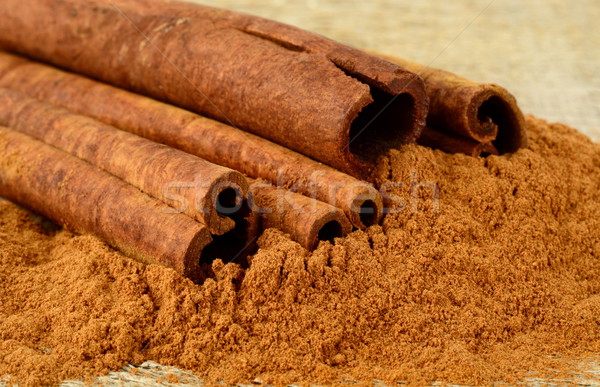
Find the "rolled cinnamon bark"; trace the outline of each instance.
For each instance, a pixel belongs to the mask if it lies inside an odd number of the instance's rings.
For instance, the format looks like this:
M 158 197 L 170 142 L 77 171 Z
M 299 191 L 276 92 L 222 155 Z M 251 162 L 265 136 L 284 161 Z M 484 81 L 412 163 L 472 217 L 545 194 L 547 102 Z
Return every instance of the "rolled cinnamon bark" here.
M 332 241 L 336 238 L 346 236 L 352 229 L 352 225 L 341 210 L 333 206 L 282 188 L 276 187 L 267 182 L 253 181 L 250 186 L 250 195 L 252 203 L 252 210 L 260 215 L 262 229 L 275 228 L 289 234 L 291 238 L 308 250 L 313 250 L 320 241 Z
M 354 226 L 362 229 L 381 221 L 383 205 L 380 194 L 373 186 L 262 138 L 221 123 L 166 104 L 45 65 L 9 54 L 0 52 L 0 86 L 18 90 L 36 98 L 41 99 L 136 134 L 198 156 L 206 160 L 240 171 L 249 176 L 263 179 L 342 209 Z
M 111 173 L 176 209 L 207 225 L 211 233 L 220 235 L 234 228 L 235 222 L 230 216 L 239 209 L 243 198 L 247 194 L 248 185 L 243 175 L 236 171 L 216 165 L 186 153 L 123 131 L 90 118 L 74 114 L 60 107 L 33 99 L 20 92 L 0 87 L 0 125 L 7 126 L 67 152 Z
M 450 134 L 442 132 L 426 127 L 418 141 L 419 144 L 432 148 L 442 150 L 449 153 L 460 153 L 475 157 L 491 155 L 498 155 L 499 153 L 495 146 L 490 142 L 481 143 L 470 139 L 463 138 Z
M 440 132 L 445 132 L 482 143 L 492 143 L 499 153 L 515 152 L 520 148 L 527 146 L 527 139 L 523 114 L 519 108 L 515 98 L 506 90 L 498 85 L 475 82 L 446 71 L 425 66 L 392 56 L 383 55 L 383 57 L 408 69 L 422 76 L 426 83 L 426 87 L 430 102 L 427 118 L 427 126 Z
M 88 163 L 25 135 L 0 126 L 0 196 L 30 208 L 75 232 L 94 234 L 131 257 L 146 263 L 160 264 L 174 269 L 179 273 L 193 279 L 198 277 L 198 260 L 203 250 L 211 241 L 210 233 L 206 227 L 183 214 L 174 213 L 163 203 L 146 195 L 134 187 Z
M 415 141 L 424 126 L 427 102 L 422 79 L 398 66 L 366 54 L 361 55 L 361 66 L 340 62 L 320 53 L 305 52 L 252 32 L 200 19 L 167 14 L 144 13 L 142 6 L 111 3 L 100 0 L 3 0 L 0 4 L 0 14 L 4 15 L 0 30 L 0 46 L 7 48 L 200 113 L 259 135 L 358 177 L 366 178 L 377 157 L 390 148 Z M 354 49 L 336 44 L 330 49 L 357 53 Z

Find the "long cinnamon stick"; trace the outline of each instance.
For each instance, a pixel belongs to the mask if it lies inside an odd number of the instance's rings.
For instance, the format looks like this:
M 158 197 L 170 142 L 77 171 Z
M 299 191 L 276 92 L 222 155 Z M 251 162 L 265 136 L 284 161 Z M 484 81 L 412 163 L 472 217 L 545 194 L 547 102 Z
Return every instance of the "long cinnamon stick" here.
M 264 36 L 204 20 L 173 15 L 144 13 L 141 6 L 95 0 L 3 0 L 0 4 L 0 14 L 4 15 L 0 30 L 0 46 L 193 110 L 262 136 L 355 176 L 366 177 L 378 156 L 390 148 L 416 140 L 424 124 L 427 103 L 422 79 L 398 66 L 366 54 L 362 55 L 361 66 L 348 65 L 318 53 L 302 52 Z M 335 49 L 357 52 L 337 43 Z
M 321 36 L 278 22 L 251 15 L 192 3 L 175 1 L 137 0 L 115 0 L 118 6 L 133 7 L 148 14 L 166 14 L 195 18 L 236 28 L 292 48 L 298 51 L 323 54 L 346 71 L 368 79 L 372 82 L 377 82 L 377 73 L 384 72 L 391 62 L 420 75 L 424 78 L 430 102 L 427 125 L 441 132 L 449 132 L 482 143 L 493 142 L 500 152 L 513 152 L 527 144 L 523 116 L 513 96 L 500 86 L 474 82 L 442 70 L 430 68 L 391 56 L 376 55 L 386 60 L 377 62 L 368 54 L 340 44 Z
M 336 238 L 346 236 L 352 229 L 352 225 L 341 210 L 333 206 L 273 185 L 267 182 L 253 181 L 250 186 L 250 194 L 253 210 L 260 214 L 262 229 L 275 228 L 289 234 L 291 238 L 308 250 L 314 249 L 320 241 L 332 241 Z
M 526 135 L 523 129 L 523 117 L 513 97 L 504 89 L 496 85 L 476 83 L 441 70 L 431 69 L 394 57 L 383 58 L 425 77 L 430 104 L 427 120 L 429 126 L 441 132 L 447 131 L 483 144 L 488 144 L 493 140 L 495 145 L 484 145 L 489 150 L 497 147 L 503 152 L 512 152 L 526 145 Z M 135 0 L 116 0 L 118 4 L 125 6 L 136 6 L 143 12 L 157 14 L 168 14 L 199 18 L 206 21 L 231 26 L 300 51 L 325 54 L 328 58 L 346 71 L 358 73 L 368 77 L 373 69 L 388 66 L 386 61 L 376 63 L 368 54 L 342 45 L 323 37 L 285 24 L 251 15 L 201 5 L 175 1 Z
M 74 114 L 64 109 L 29 97 L 17 91 L 0 88 L 0 125 L 7 126 L 74 155 L 119 177 L 152 196 L 205 224 L 213 234 L 221 235 L 234 228 L 235 224 L 230 215 L 239 209 L 243 198 L 247 194 L 248 185 L 243 175 L 236 171 L 216 165 L 186 153 L 117 129 L 90 118 Z
M 249 176 L 263 179 L 305 195 L 341 208 L 355 227 L 362 228 L 378 223 L 382 216 L 382 201 L 378 191 L 373 186 L 262 138 L 221 123 L 163 103 L 48 66 L 6 53 L 0 52 L 0 86 L 15 89 L 37 98 L 65 107 L 74 112 L 91 117 L 130 132 L 198 156 L 209 161 L 240 171 Z
M 398 95 L 398 91 L 409 90 L 421 81 L 417 78 L 411 77 L 405 78 L 405 69 L 376 55 L 342 44 L 318 34 L 276 21 L 240 12 L 203 5 L 193 2 L 166 0 L 110 0 L 116 9 L 131 9 L 141 14 L 150 15 L 173 16 L 198 19 L 203 22 L 233 28 L 275 43 L 294 51 L 324 55 L 333 63 L 349 75 L 358 79 L 374 88 L 383 92 Z M 422 106 L 416 106 L 418 112 L 417 117 L 422 120 L 426 111 L 426 100 L 415 101 Z
M 202 251 L 212 241 L 208 229 L 184 214 L 172 213 L 166 205 L 148 196 L 132 186 L 88 163 L 25 135 L 0 126 L 0 196 L 28 207 L 42 214 L 76 232 L 95 234 L 126 254 L 143 262 L 165 265 L 194 280 L 198 273 L 198 260 Z
M 421 75 L 425 81 L 430 103 L 427 119 L 427 126 L 440 132 L 446 132 L 482 143 L 492 142 L 499 153 L 514 152 L 520 148 L 527 146 L 527 138 L 523 115 L 517 104 L 516 99 L 506 90 L 498 85 L 475 82 L 446 71 L 421 65 L 399 58 L 386 55 L 383 57 Z

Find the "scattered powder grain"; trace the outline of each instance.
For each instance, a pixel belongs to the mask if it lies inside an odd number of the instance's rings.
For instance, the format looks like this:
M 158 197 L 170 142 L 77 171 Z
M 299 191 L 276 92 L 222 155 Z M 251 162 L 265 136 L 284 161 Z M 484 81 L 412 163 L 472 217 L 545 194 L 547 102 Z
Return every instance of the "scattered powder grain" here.
M 266 383 L 329 383 L 347 380 L 423 383 L 438 381 L 467 384 L 487 384 L 495 381 L 514 382 L 533 375 L 547 376 L 550 369 L 561 370 L 566 377 L 578 360 L 600 355 L 600 146 L 571 128 L 528 117 L 530 147 L 515 154 L 484 159 L 447 154 L 416 146 L 392 151 L 378 164 L 377 177 L 396 198 L 397 212 L 387 216 L 382 226 L 355 232 L 333 245 L 324 242 L 311 254 L 276 230 L 266 231 L 249 269 L 215 260 L 213 267 L 215 275 L 199 287 L 162 266 L 144 266 L 113 251 L 98 239 L 44 227 L 32 221 L 29 213 L 7 202 L 0 203 L 0 375 L 22 384 L 54 383 L 66 378 L 92 378 L 130 363 L 140 363 L 148 359 L 193 371 L 208 381 L 247 382 L 257 378 Z

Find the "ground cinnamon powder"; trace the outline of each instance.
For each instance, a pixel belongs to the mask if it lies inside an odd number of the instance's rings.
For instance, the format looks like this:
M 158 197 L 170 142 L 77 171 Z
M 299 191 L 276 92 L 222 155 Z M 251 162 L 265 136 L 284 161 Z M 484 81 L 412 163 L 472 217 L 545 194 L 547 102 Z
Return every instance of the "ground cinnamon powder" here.
M 247 269 L 217 261 L 212 265 L 215 275 L 199 287 L 163 266 L 144 266 L 121 255 L 94 237 L 75 235 L 32 220 L 29 213 L 5 201 L 0 204 L 0 375 L 23 384 L 55 383 L 66 378 L 89 378 L 149 359 L 193 371 L 208 381 L 247 382 L 257 378 L 266 383 L 329 383 L 347 380 L 422 383 L 437 381 L 466 384 L 513 382 L 534 376 L 567 376 L 583 359 L 600 354 L 600 146 L 569 127 L 527 117 L 530 147 L 511 155 L 478 158 L 447 154 L 414 145 L 389 152 L 376 169 L 378 182 L 404 202 L 404 208 L 387 216 L 382 226 L 357 231 L 331 245 L 325 241 L 311 254 L 279 232 L 270 229 L 260 238 L 260 249 Z

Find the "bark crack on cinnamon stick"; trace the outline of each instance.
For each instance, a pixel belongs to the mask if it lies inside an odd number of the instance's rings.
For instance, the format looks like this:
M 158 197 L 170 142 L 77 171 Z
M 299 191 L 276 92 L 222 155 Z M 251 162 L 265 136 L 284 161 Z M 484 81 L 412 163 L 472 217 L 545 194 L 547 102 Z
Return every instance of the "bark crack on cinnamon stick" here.
M 66 108 L 79 114 L 85 115 L 127 131 L 190 153 L 212 162 L 243 172 L 247 176 L 263 179 L 342 209 L 355 227 L 364 228 L 379 222 L 382 216 L 383 204 L 379 192 L 371 185 L 267 140 L 224 124 L 163 103 L 48 66 L 5 53 L 0 52 L 0 86 L 18 90 L 31 96 Z
M 358 177 L 367 177 L 379 152 L 386 150 L 389 145 L 381 144 L 367 152 L 367 146 L 350 146 L 349 138 L 358 131 L 350 128 L 359 114 L 372 116 L 370 105 L 380 106 L 379 99 L 386 100 L 395 95 L 408 94 L 411 98 L 398 98 L 398 102 L 410 106 L 384 112 L 381 120 L 376 120 L 365 130 L 369 135 L 359 136 L 354 142 L 383 140 L 392 147 L 417 138 L 424 124 L 427 102 L 422 79 L 398 66 L 331 41 L 328 54 L 316 50 L 292 51 L 268 40 L 242 32 L 238 28 L 200 18 L 155 12 L 143 2 L 114 2 L 116 9 L 99 0 L 3 0 L 0 4 L 0 13 L 5 16 L 0 27 L 0 46 L 178 105 L 252 132 Z M 347 51 L 360 56 L 360 66 L 327 55 L 335 51 Z M 390 129 L 379 135 L 382 126 Z M 157 9 L 165 3 L 155 2 Z

